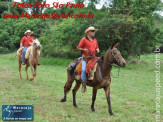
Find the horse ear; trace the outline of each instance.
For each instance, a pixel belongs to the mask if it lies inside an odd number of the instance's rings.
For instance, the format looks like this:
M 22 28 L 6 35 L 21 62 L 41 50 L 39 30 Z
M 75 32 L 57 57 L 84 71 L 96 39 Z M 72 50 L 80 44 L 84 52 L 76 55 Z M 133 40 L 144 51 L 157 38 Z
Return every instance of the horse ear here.
M 116 43 L 114 41 L 112 45 L 111 44 L 111 49 L 113 49 L 113 48 Z
M 119 42 L 117 43 L 113 46 L 115 48 L 119 48 L 117 47 L 121 44 Z
M 114 42 L 111 47 L 111 49 L 116 48 L 121 44 L 118 42 L 119 43 L 115 42 Z

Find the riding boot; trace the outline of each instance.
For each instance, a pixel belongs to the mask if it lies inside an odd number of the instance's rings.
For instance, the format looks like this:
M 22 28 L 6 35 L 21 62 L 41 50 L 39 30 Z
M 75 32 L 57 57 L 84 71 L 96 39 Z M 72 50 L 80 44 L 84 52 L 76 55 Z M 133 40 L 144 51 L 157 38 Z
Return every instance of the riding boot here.
M 82 83 L 82 89 L 81 90 L 83 94 L 86 90 L 86 84 L 87 80 L 84 80 L 86 81 Z
M 22 64 L 23 65 L 27 64 L 26 63 L 26 58 L 24 63 L 23 61 Z

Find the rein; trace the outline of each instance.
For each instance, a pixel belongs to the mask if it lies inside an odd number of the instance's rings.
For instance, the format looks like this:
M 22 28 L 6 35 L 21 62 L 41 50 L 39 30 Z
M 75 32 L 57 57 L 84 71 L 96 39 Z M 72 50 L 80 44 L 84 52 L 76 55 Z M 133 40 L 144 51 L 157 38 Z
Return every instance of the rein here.
M 111 75 L 113 78 L 118 78 L 119 77 L 120 67 L 114 64 L 107 61 L 105 61 L 101 59 L 98 60 L 104 61 L 103 62 L 108 64 L 112 66 L 118 67 L 118 76 L 114 77 L 112 74 L 111 72 Z M 89 49 L 88 52 L 91 56 L 92 58 L 95 57 L 95 55 L 94 57 L 92 53 Z M 118 61 L 113 54 L 113 51 L 112 54 L 116 61 Z

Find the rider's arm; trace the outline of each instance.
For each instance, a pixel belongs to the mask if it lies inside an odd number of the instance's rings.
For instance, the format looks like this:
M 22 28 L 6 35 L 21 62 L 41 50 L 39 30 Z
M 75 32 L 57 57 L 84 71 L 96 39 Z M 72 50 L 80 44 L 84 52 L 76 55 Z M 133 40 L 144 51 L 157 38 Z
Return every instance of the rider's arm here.
M 80 51 L 86 51 L 87 53 L 88 49 L 80 48 L 76 48 Z
M 99 53 L 100 52 L 97 40 L 96 41 L 96 52 Z
M 20 48 L 23 47 L 23 43 L 20 43 Z
M 88 49 L 83 48 L 85 44 L 85 37 L 81 39 L 78 46 L 77 47 L 78 50 L 80 51 L 84 51 L 88 52 Z

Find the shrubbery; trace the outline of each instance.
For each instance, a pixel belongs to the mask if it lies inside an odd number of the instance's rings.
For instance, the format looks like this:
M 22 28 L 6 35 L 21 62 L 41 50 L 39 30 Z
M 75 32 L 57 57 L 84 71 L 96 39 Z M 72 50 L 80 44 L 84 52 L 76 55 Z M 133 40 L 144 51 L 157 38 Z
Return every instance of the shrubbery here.
M 48 19 L 44 20 L 38 19 L 28 19 L 24 18 L 18 19 L 0 19 L 0 53 L 6 53 L 17 50 L 21 39 L 24 35 L 24 32 L 29 29 L 34 32 L 33 37 L 38 38 L 43 46 L 42 52 L 43 56 L 60 57 L 65 57 L 72 58 L 80 56 L 80 52 L 76 51 L 77 46 L 81 38 L 85 36 L 84 30 L 90 26 L 94 26 L 94 27 L 99 29 L 95 37 L 98 41 L 101 52 L 100 56 L 103 55 L 113 42 L 118 41 L 122 44 L 119 48 L 121 52 L 124 57 L 128 57 L 128 55 L 137 56 L 143 53 L 150 52 L 155 45 L 161 43 L 163 35 L 163 30 L 157 26 L 156 26 L 155 22 L 156 18 L 154 13 L 158 8 L 160 1 L 151 1 L 151 4 L 147 4 L 148 1 L 139 3 L 136 1 L 127 1 L 119 2 L 116 0 L 114 0 L 112 6 L 109 8 L 105 6 L 100 10 L 98 10 L 93 7 L 86 7 L 81 9 L 75 8 L 76 9 L 64 8 L 54 10 L 49 7 L 44 13 L 49 13 L 53 12 L 57 14 L 67 14 L 68 11 L 71 14 L 86 14 L 86 15 L 90 12 L 94 15 L 93 19 L 91 18 L 80 18 L 76 19 L 72 18 L 66 19 L 54 19 L 56 20 Z M 159 19 L 162 21 L 162 18 Z

